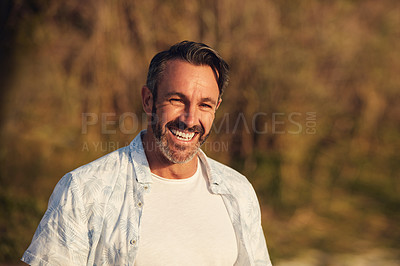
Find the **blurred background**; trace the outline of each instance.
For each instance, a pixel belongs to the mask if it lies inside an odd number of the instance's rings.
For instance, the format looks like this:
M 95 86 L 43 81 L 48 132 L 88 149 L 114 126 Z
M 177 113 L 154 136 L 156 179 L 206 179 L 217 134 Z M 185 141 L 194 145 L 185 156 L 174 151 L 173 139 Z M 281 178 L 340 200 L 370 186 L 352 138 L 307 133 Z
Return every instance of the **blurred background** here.
M 17 265 L 47 207 L 47 202 L 55 185 L 64 174 L 103 155 L 128 144 L 145 125 L 139 91 L 145 82 L 148 65 L 154 54 L 182 40 L 201 41 L 217 49 L 231 67 L 230 82 L 217 115 L 213 133 L 204 149 L 209 156 L 229 165 L 246 175 L 257 191 L 262 208 L 263 225 L 273 265 L 400 265 L 400 90 L 400 2 L 396 0 L 342 0 L 328 1 L 306 0 L 217 0 L 182 1 L 170 0 L 85 0 L 56 1 L 52 0 L 3 0 L 1 4 L 0 53 L 0 167 L 0 264 Z

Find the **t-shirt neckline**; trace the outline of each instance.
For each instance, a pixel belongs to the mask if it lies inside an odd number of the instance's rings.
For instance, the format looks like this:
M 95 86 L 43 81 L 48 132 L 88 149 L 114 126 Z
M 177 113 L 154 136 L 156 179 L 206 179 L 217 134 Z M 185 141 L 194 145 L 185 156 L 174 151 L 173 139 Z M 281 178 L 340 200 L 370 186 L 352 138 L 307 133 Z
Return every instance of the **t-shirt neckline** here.
M 167 183 L 188 183 L 192 181 L 192 180 L 196 180 L 199 175 L 200 175 L 201 167 L 201 162 L 198 157 L 197 162 L 197 168 L 195 173 L 191 176 L 187 178 L 178 179 L 174 179 L 166 178 L 160 176 L 153 173 L 151 173 L 152 178 L 158 181 L 164 182 Z

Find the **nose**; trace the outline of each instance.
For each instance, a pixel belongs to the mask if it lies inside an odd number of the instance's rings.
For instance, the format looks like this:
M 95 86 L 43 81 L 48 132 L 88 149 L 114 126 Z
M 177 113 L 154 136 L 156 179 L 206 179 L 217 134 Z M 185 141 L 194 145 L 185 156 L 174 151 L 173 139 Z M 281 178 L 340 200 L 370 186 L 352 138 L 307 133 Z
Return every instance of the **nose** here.
M 184 122 L 188 128 L 192 128 L 194 126 L 199 125 L 199 113 L 197 109 L 196 109 L 194 105 L 188 105 L 183 112 L 180 117 L 180 121 Z

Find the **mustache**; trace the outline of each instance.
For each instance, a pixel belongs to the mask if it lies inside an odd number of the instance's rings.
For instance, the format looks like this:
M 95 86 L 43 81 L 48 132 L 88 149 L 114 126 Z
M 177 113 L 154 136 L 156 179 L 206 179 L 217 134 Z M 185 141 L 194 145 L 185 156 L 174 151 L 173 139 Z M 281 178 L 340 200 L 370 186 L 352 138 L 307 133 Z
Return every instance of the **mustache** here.
M 202 135 L 204 134 L 205 130 L 202 125 L 195 125 L 192 127 L 188 127 L 183 121 L 175 120 L 167 123 L 166 126 L 167 128 L 171 127 L 176 128 L 180 130 L 184 130 L 185 131 L 198 133 Z

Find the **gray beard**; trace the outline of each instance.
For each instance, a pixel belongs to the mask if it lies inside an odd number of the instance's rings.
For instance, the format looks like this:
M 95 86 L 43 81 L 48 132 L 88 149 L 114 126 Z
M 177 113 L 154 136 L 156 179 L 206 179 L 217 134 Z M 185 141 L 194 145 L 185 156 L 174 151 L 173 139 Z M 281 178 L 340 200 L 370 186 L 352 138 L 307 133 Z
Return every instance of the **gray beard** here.
M 193 159 L 195 155 L 197 155 L 201 145 L 205 142 L 208 137 L 210 133 L 204 136 L 201 135 L 199 140 L 191 151 L 187 152 L 184 151 L 188 148 L 172 144 L 170 144 L 175 146 L 175 150 L 170 149 L 170 146 L 166 136 L 168 130 L 167 126 L 165 129 L 165 133 L 162 132 L 162 129 L 157 117 L 156 113 L 156 109 L 157 108 L 153 107 L 153 113 L 151 121 L 153 133 L 156 141 L 156 145 L 167 160 L 175 164 L 183 164 L 188 162 Z M 181 155 L 181 152 L 185 152 L 185 153 Z
M 178 152 L 174 151 L 173 151 L 169 148 L 170 146 L 167 139 L 166 138 L 164 133 L 161 137 L 161 139 L 155 138 L 156 140 L 156 144 L 159 149 L 162 153 L 166 159 L 175 164 L 183 164 L 188 162 L 194 158 L 194 157 L 198 152 L 200 148 L 200 143 L 197 143 L 195 148 L 188 154 L 184 155 L 183 154 L 179 154 L 179 151 L 184 151 L 184 148 L 179 147 L 175 146 L 178 151 Z

